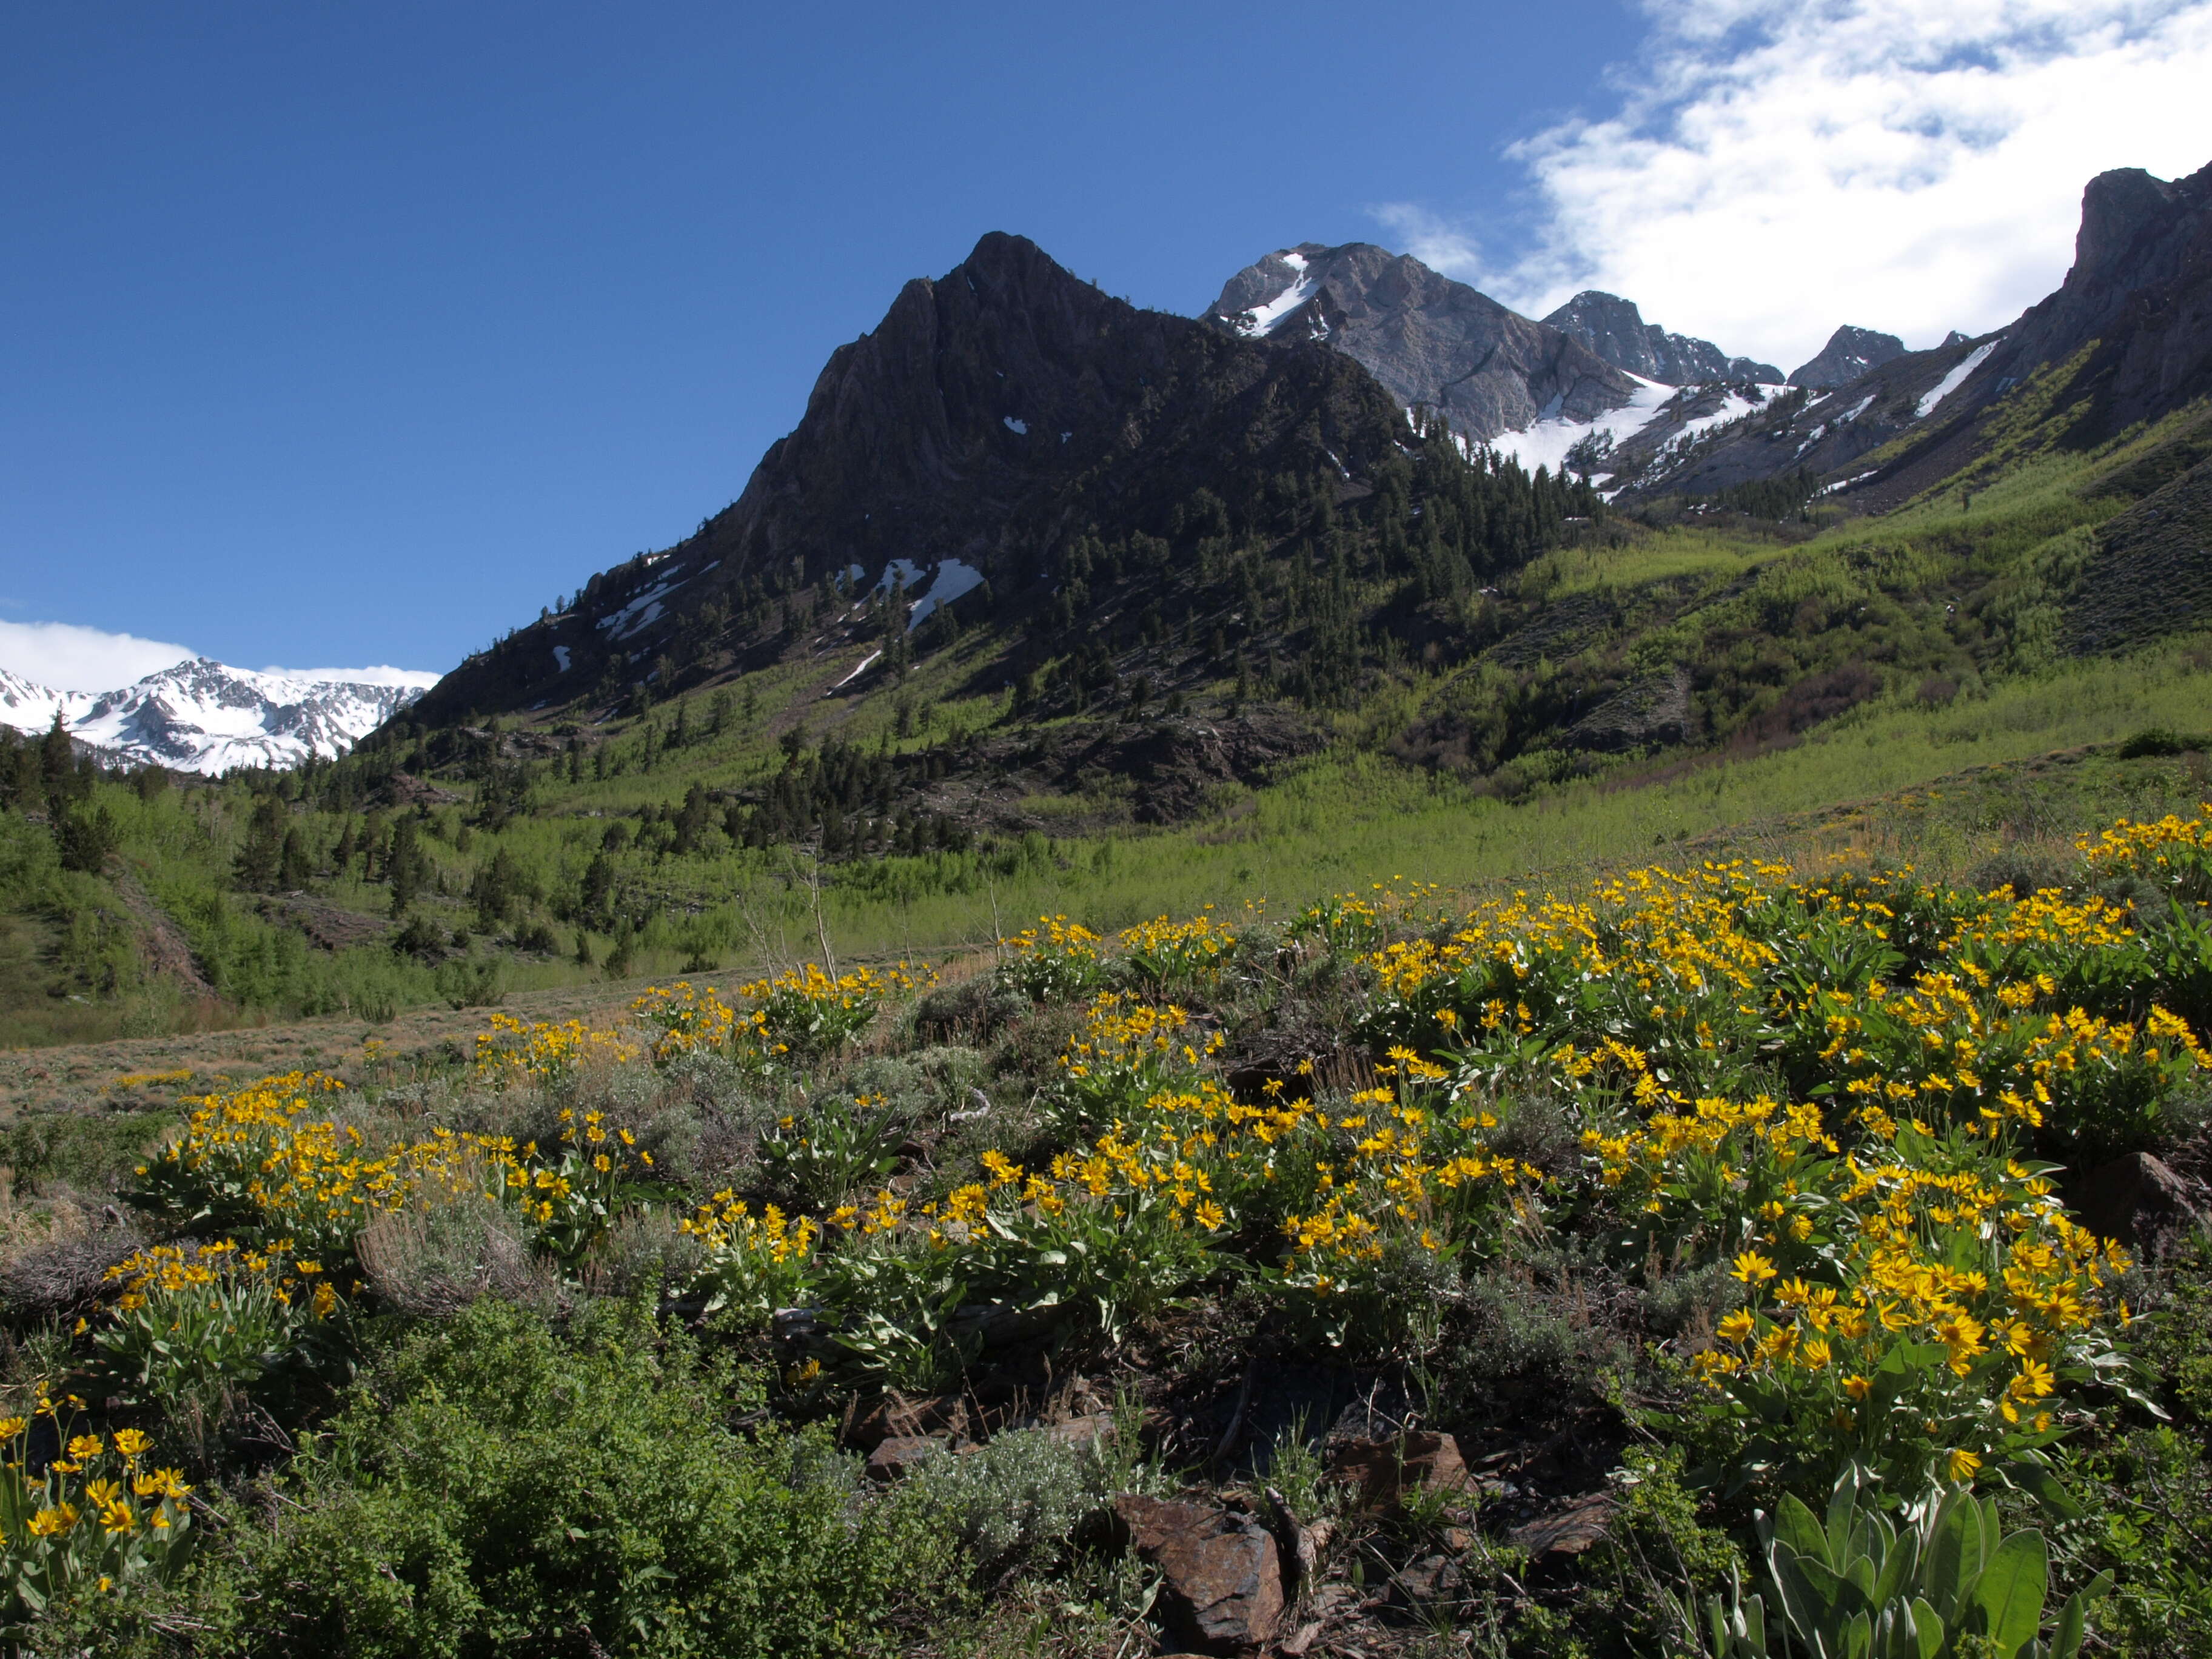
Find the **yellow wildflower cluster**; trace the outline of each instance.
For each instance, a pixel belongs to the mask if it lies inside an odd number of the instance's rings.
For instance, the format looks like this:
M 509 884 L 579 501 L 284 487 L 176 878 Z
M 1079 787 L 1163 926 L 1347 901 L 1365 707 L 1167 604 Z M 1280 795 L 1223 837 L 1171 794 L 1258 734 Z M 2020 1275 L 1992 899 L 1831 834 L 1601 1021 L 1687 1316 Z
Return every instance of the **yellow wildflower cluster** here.
M 115 1294 L 114 1310 L 125 1314 L 145 1309 L 161 1297 L 249 1281 L 277 1304 L 287 1308 L 303 1303 L 305 1310 L 318 1319 L 330 1316 L 338 1299 L 319 1261 L 294 1255 L 292 1240 L 278 1240 L 264 1249 L 252 1249 L 226 1239 L 190 1248 L 162 1244 L 142 1249 L 105 1271 L 104 1280 Z
M 165 1071 L 124 1074 L 111 1080 L 106 1086 L 109 1091 L 173 1085 L 189 1081 L 194 1073 L 189 1067 Z
M 810 1218 L 792 1218 L 771 1204 L 757 1215 L 730 1190 L 725 1189 L 679 1223 L 681 1231 L 703 1245 L 708 1261 L 700 1280 L 711 1286 L 709 1311 L 732 1308 L 756 1320 L 763 1320 L 777 1308 L 797 1301 L 823 1229 Z
M 1154 988 L 1185 987 L 1201 989 L 1217 983 L 1223 959 L 1234 949 L 1237 935 L 1213 917 L 1210 905 L 1202 915 L 1183 922 L 1172 922 L 1165 915 L 1126 929 L 1117 935 L 1124 962 L 1136 978 Z
M 2014 1161 L 1961 1160 L 1934 1139 L 1909 1129 L 1863 1162 L 1855 1154 L 1813 1170 L 1802 1201 L 1824 1213 L 1832 1247 L 1813 1250 L 1782 1231 L 1771 1231 L 1732 1259 L 1745 1304 L 1719 1322 L 1717 1345 L 1693 1356 L 1692 1370 L 1748 1412 L 1769 1418 L 1782 1401 L 1807 1443 L 1834 1453 L 1929 1462 L 1949 1448 L 1981 1461 L 2033 1448 L 2052 1427 L 2049 1400 L 2062 1376 L 2084 1376 L 2109 1357 L 2101 1322 L 2112 1310 L 2115 1282 L 2129 1266 L 2125 1254 L 2069 1220 L 2045 1181 Z
M 652 1048 L 656 1063 L 695 1049 L 714 1051 L 765 1048 L 766 1011 L 756 1007 L 739 1012 L 713 987 L 699 988 L 681 981 L 671 987 L 651 987 L 633 1003 L 633 1012 L 643 1023 L 659 1029 L 659 1035 Z
M 1088 1008 L 1084 1030 L 1070 1040 L 1058 1063 L 1069 1075 L 1083 1079 L 1109 1068 L 1133 1066 L 1157 1058 L 1170 1058 L 1179 1052 L 1188 1065 L 1195 1066 L 1205 1057 L 1218 1051 L 1226 1041 L 1219 1031 L 1202 1035 L 1203 1050 L 1192 1039 L 1200 1038 L 1186 1010 L 1174 1005 L 1155 1006 L 1116 992 L 1102 993 Z
M 187 1499 L 192 1489 L 175 1468 L 149 1467 L 153 1442 L 139 1430 L 125 1427 L 108 1435 L 75 1431 L 82 1401 L 70 1396 L 58 1401 L 41 1389 L 33 1415 L 0 1417 L 0 1566 L 19 1597 L 29 1588 L 33 1605 L 42 1605 L 80 1588 L 106 1591 L 141 1575 L 165 1576 L 183 1561 L 191 1516 Z M 37 1477 L 32 1474 L 33 1438 L 48 1437 L 57 1450 Z
M 2161 875 L 2174 875 L 2199 868 L 2212 847 L 2212 803 L 2205 803 L 2194 820 L 2170 814 L 2153 823 L 2138 823 L 2122 817 L 2094 836 L 2083 836 L 2075 843 L 2091 869 L 2100 872 L 2130 870 Z
M 1000 947 L 1028 956 L 1083 957 L 1097 959 L 1103 937 L 1079 923 L 1072 923 L 1065 915 L 1039 917 L 1036 925 L 1024 929 L 1018 934 L 1000 939 Z
M 884 970 L 860 966 L 834 975 L 815 963 L 738 987 L 729 1001 L 714 988 L 681 983 L 649 988 L 632 1006 L 636 1017 L 660 1031 L 652 1051 L 657 1063 L 696 1048 L 724 1052 L 754 1064 L 773 1064 L 790 1055 L 823 1053 L 855 1036 L 869 1024 L 886 998 L 933 983 L 934 975 L 915 973 L 903 962 Z
M 419 1191 L 499 1190 L 506 1170 L 518 1163 L 511 1140 L 435 1128 L 425 1138 L 372 1149 L 360 1129 L 317 1113 L 344 1085 L 325 1074 L 293 1073 L 261 1080 L 234 1091 L 195 1098 L 181 1135 L 137 1171 L 142 1194 L 182 1219 L 214 1218 L 223 1225 L 297 1239 L 314 1251 L 343 1253 L 373 1214 L 402 1206 Z
M 1032 1000 L 1065 1000 L 1085 995 L 1104 981 L 1108 972 L 1100 951 L 1103 941 L 1098 933 L 1061 915 L 1040 915 L 1036 925 L 998 941 L 1002 957 L 997 975 L 1001 983 Z
M 1594 902 L 1530 899 L 1525 893 L 1479 905 L 1448 939 L 1396 940 L 1365 957 L 1388 994 L 1402 1000 L 1456 987 L 1475 993 L 1471 1009 L 1434 996 L 1430 1013 L 1449 1009 L 1455 1018 L 1442 1024 L 1450 1032 L 1471 1015 L 1487 1030 L 1528 1027 L 1531 1016 L 1517 997 L 1509 1001 L 1503 992 L 1535 976 L 1612 982 L 1619 994 L 1658 1022 L 1687 1021 L 1696 1003 L 1715 994 L 1749 996 L 1779 957 L 1774 947 L 1741 927 L 1742 912 L 1788 871 L 1776 866 L 1736 862 L 1682 873 L 1648 868 L 1600 883 Z
M 1308 1098 L 1289 1098 L 1279 1080 L 1255 1103 L 1238 1101 L 1221 1082 L 1207 1078 L 1150 1095 L 1081 1150 L 1056 1156 L 1045 1173 L 1030 1173 L 998 1151 L 984 1155 L 987 1182 L 957 1190 L 932 1213 L 933 1243 L 956 1245 L 986 1238 L 985 1218 L 1019 1209 L 1048 1218 L 1087 1205 L 1121 1217 L 1133 1206 L 1155 1202 L 1171 1223 L 1212 1234 L 1256 1224 L 1280 1240 L 1276 1277 L 1280 1288 L 1325 1297 L 1359 1287 L 1361 1266 L 1382 1261 L 1382 1230 L 1396 1228 L 1432 1254 L 1449 1249 L 1474 1212 L 1501 1202 L 1510 1207 L 1532 1192 L 1541 1178 L 1530 1168 L 1491 1152 L 1481 1138 L 1498 1121 L 1486 1111 L 1445 1112 L 1435 1086 L 1444 1069 L 1402 1050 L 1384 1070 L 1404 1087 L 1384 1085 L 1352 1097 L 1349 1110 Z
M 1394 932 L 1420 927 L 1441 912 L 1444 890 L 1434 884 L 1407 883 L 1401 877 L 1389 884 L 1372 883 L 1367 890 L 1340 893 L 1311 905 L 1291 923 L 1291 933 L 1317 938 L 1334 951 L 1371 950 Z
M 588 1027 L 579 1019 L 556 1023 L 528 1023 L 496 1012 L 489 1017 L 490 1030 L 476 1036 L 472 1070 L 477 1081 L 498 1087 L 560 1081 L 589 1063 L 622 1064 L 635 1059 L 641 1051 L 636 1044 L 616 1031 Z

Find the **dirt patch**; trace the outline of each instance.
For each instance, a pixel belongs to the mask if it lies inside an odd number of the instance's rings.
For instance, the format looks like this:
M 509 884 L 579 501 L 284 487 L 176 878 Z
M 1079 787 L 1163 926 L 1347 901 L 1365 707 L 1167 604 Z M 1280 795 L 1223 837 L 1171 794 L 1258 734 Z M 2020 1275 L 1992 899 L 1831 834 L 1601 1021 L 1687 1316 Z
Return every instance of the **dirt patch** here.
M 262 899 L 256 906 L 258 914 L 274 924 L 299 931 L 320 949 L 333 952 L 360 945 L 383 942 L 392 928 L 388 921 L 336 906 L 303 892 L 293 892 Z
M 176 981 L 190 996 L 213 1000 L 217 995 L 212 985 L 206 980 L 184 934 L 128 870 L 121 870 L 112 876 L 112 885 L 137 926 L 141 958 L 155 972 Z

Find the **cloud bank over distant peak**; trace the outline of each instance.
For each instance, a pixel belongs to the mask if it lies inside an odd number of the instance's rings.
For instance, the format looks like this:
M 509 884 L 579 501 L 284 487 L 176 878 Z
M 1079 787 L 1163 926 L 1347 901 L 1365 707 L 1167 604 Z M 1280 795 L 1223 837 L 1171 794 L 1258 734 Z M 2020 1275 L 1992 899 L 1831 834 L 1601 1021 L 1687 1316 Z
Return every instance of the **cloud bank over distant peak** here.
M 58 690 L 97 693 L 121 688 L 196 655 L 189 647 L 67 623 L 0 622 L 0 666 L 34 684 Z
M 1412 254 L 1534 316 L 1587 287 L 1624 294 L 1663 325 L 1786 365 L 1810 356 L 1836 324 L 1855 322 L 1930 346 L 1954 326 L 1972 334 L 1998 326 L 2057 285 L 2069 264 L 2082 185 L 2099 171 L 2133 166 L 2172 178 L 2212 161 L 2203 90 L 2212 82 L 2212 0 L 1643 0 L 1651 30 L 1638 57 L 1612 70 L 1613 113 L 1559 122 L 1507 152 L 1529 172 L 1534 227 L 1516 256 L 1492 260 L 1473 230 L 1425 204 L 1389 203 L 1375 211 Z
M 272 666 L 258 671 L 266 674 L 313 681 L 333 681 L 360 684 L 427 689 L 435 684 L 443 676 L 435 672 L 404 670 L 386 665 L 359 668 L 295 669 Z
M 61 691 L 97 694 L 124 689 L 149 676 L 198 656 L 191 647 L 70 623 L 0 622 L 0 667 L 33 684 Z M 264 669 L 258 672 L 299 679 L 426 689 L 441 678 L 437 673 L 376 665 L 359 668 Z

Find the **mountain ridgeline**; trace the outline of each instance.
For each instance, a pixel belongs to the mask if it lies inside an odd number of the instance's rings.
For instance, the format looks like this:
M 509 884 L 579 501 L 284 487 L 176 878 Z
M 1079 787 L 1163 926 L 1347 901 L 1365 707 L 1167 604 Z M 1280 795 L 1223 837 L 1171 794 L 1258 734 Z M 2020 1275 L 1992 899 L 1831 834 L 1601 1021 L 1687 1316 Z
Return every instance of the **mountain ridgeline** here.
M 1588 485 L 1531 475 L 1448 439 L 1441 421 L 1413 421 L 1358 362 L 1315 341 L 1256 341 L 1188 319 L 1137 309 L 1076 279 L 1022 238 L 992 234 L 945 278 L 908 283 L 877 330 L 833 355 L 795 431 L 769 449 L 739 499 L 680 545 L 602 573 L 572 601 L 450 673 L 408 717 L 428 726 L 547 705 L 641 706 L 730 674 L 820 664 L 812 693 L 862 694 L 988 618 L 1000 644 L 966 674 L 970 695 L 1013 689 L 1024 710 L 1073 712 L 1142 681 L 1146 696 L 1256 674 L 1309 704 L 1341 697 L 1363 664 L 1405 643 L 1602 507 Z M 857 672 L 849 647 L 870 647 Z
M 190 665 L 64 717 L 103 750 L 0 737 L 0 1026 L 37 1039 L 282 1008 L 306 1014 L 489 995 L 502 974 L 530 985 L 729 960 L 781 928 L 899 950 L 996 929 L 1002 902 L 1053 906 L 1085 883 L 1154 906 L 1165 860 L 1213 861 L 1239 893 L 1271 888 L 1294 855 L 1308 896 L 1353 824 L 1428 812 L 1428 836 L 1512 820 L 1528 858 L 1553 857 L 1554 804 L 1610 799 L 1639 846 L 1662 828 L 1619 797 L 1698 804 L 1676 827 L 1741 811 L 1718 780 L 1820 775 L 1823 802 L 1860 794 L 1878 742 L 1893 784 L 1944 775 L 1992 732 L 2019 752 L 2114 738 L 2100 709 L 2192 731 L 2207 654 L 2188 635 L 2212 615 L 2212 170 L 2173 182 L 2124 172 L 2090 182 L 2075 265 L 2061 289 L 2003 329 L 1901 354 L 1842 330 L 1813 386 L 1647 323 L 1626 299 L 1589 292 L 1539 322 L 1383 249 L 1303 242 L 1248 266 L 1201 318 L 1140 311 L 1073 277 L 1026 240 L 994 234 L 944 277 L 908 283 L 876 329 L 830 356 L 796 426 L 693 537 L 605 570 L 404 705 L 392 690 L 384 723 L 338 759 L 282 686 L 227 690 L 215 665 Z M 279 728 L 313 757 L 239 748 L 221 781 L 167 788 L 199 738 Z M 46 730 L 60 695 L 0 683 L 0 722 Z
M 781 781 L 716 783 L 687 811 L 749 845 L 786 835 L 860 852 L 1039 827 L 1030 800 L 1084 795 L 1070 824 L 1173 821 L 1329 741 L 1350 715 L 1377 745 L 1420 766 L 1540 781 L 1655 746 L 1784 739 L 1899 684 L 1961 685 L 2029 664 L 2053 637 L 2112 645 L 2167 629 L 2153 606 L 2122 605 L 2100 623 L 2070 553 L 2020 576 L 1966 559 L 1920 567 L 1908 592 L 1865 574 L 1781 613 L 1689 578 L 1562 585 L 1561 550 L 1631 571 L 1652 538 L 1696 521 L 1782 547 L 1948 488 L 2185 416 L 2207 390 L 2207 172 L 2174 183 L 2117 173 L 2088 185 L 2075 266 L 2059 291 L 2003 331 L 1911 353 L 1893 337 L 1846 326 L 1793 376 L 1645 323 L 1632 303 L 1592 290 L 1539 323 L 1384 249 L 1304 243 L 1247 266 L 1200 319 L 1139 310 L 1078 280 L 1022 238 L 993 234 L 944 278 L 908 283 L 876 330 L 832 355 L 794 431 L 769 449 L 738 500 L 678 546 L 622 563 L 457 669 L 371 743 L 370 770 L 566 756 L 571 774 L 624 722 L 703 694 L 785 753 Z M 2095 523 L 2168 482 L 2195 451 L 2157 429 L 2160 455 L 2074 490 L 2058 517 L 2111 553 Z M 906 744 L 921 704 L 964 708 L 957 748 Z M 1523 467 L 1515 446 L 1546 434 L 1556 465 Z M 2203 557 L 2166 531 L 2155 568 Z M 880 751 L 864 766 L 838 749 L 867 737 Z M 886 732 L 878 693 L 901 708 Z

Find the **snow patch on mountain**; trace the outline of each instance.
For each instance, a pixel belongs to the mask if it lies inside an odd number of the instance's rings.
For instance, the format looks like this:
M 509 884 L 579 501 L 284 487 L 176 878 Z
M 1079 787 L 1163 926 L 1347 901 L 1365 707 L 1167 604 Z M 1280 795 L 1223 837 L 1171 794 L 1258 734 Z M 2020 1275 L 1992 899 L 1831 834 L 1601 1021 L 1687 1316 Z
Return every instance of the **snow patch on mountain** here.
M 1273 257 L 1294 273 L 1291 282 L 1270 300 L 1234 319 L 1237 330 L 1249 338 L 1271 335 L 1290 314 L 1311 298 L 1320 284 L 1317 276 L 1307 274 L 1308 260 L 1296 251 L 1283 251 Z
M 1597 434 L 1607 434 L 1618 445 L 1649 424 L 1663 405 L 1676 395 L 1676 388 L 1633 375 L 1638 384 L 1628 404 L 1586 422 L 1556 416 L 1540 419 L 1522 431 L 1501 433 L 1488 446 L 1500 453 L 1515 458 L 1531 474 L 1540 465 L 1557 476 L 1566 455 L 1585 439 Z
M 981 573 L 959 559 L 945 559 L 938 566 L 935 574 L 924 592 L 915 599 L 908 623 L 908 632 L 918 627 L 937 607 L 951 603 L 981 585 L 985 579 Z
M 115 760 L 209 775 L 244 768 L 288 768 L 313 757 L 334 758 L 422 694 L 422 686 L 311 679 L 237 669 L 200 657 L 147 676 L 125 689 L 103 693 L 58 692 L 0 669 L 0 723 L 34 735 L 48 730 L 58 711 L 71 736 Z
M 595 626 L 608 632 L 610 641 L 619 641 L 653 624 L 663 614 L 665 599 L 688 579 L 682 577 L 663 578 L 613 612 L 599 619 Z
M 1953 368 L 1936 386 L 1921 398 L 1917 407 L 1917 416 L 1924 420 L 1954 391 L 1957 389 L 1991 354 L 1999 342 L 1992 340 L 1978 348 Z

